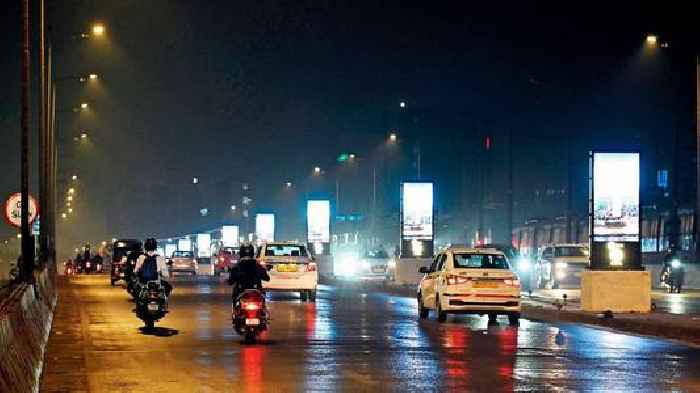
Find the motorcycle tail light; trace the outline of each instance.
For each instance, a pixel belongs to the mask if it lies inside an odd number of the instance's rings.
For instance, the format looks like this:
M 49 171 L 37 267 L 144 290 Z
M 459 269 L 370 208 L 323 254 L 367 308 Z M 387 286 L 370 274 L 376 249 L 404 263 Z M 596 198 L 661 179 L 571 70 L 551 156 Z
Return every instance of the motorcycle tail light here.
M 312 272 L 317 270 L 317 266 L 316 263 L 309 263 L 306 268 L 307 273 L 308 272 Z
M 260 305 L 259 303 L 251 302 L 245 302 L 247 303 L 242 303 L 242 308 L 247 311 L 256 311 L 260 309 Z
M 469 279 L 465 277 L 463 277 L 456 275 L 448 275 L 447 278 L 447 284 L 450 285 L 463 284 L 469 281 Z

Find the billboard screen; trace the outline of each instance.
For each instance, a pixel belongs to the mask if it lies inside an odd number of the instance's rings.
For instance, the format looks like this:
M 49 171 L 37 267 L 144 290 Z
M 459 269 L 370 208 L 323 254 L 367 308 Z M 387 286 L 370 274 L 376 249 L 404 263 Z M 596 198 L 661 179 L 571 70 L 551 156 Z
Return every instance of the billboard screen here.
M 202 258 L 211 257 L 211 249 L 210 251 L 211 243 L 211 235 L 207 233 L 197 234 L 196 240 L 197 242 L 197 256 Z
M 403 184 L 402 193 L 402 234 L 404 239 L 425 239 L 429 240 L 433 238 L 433 183 L 428 183 L 408 182 Z
M 593 152 L 593 199 L 592 204 L 593 242 L 606 242 L 610 241 L 633 242 L 639 241 L 639 217 L 640 164 L 639 153 L 609 153 Z
M 330 243 L 330 201 L 326 200 L 309 200 L 307 203 L 307 234 L 308 242 L 313 243 Z
M 222 240 L 223 246 L 230 247 L 234 247 L 239 246 L 239 227 L 232 225 L 222 226 Z
M 179 239 L 177 245 L 177 250 L 182 251 L 192 251 L 192 245 L 191 241 L 187 238 L 183 239 Z
M 259 242 L 270 241 L 274 241 L 275 225 L 275 214 L 256 214 L 256 236 Z
M 165 246 L 165 256 L 168 257 L 172 257 L 172 255 L 177 249 L 177 244 L 173 243 L 166 243 Z

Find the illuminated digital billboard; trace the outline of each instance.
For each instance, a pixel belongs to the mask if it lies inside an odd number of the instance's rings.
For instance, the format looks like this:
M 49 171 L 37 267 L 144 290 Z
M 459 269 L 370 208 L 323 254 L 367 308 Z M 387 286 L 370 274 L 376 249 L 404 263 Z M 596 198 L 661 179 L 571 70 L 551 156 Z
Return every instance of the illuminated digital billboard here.
M 234 247 L 239 246 L 239 227 L 234 225 L 227 225 L 222 227 L 222 242 L 223 246 L 228 247 Z
M 185 238 L 183 239 L 178 239 L 177 248 L 177 250 L 182 251 L 192 251 L 192 242 L 188 239 L 190 238 Z
M 330 201 L 326 200 L 309 200 L 307 203 L 307 235 L 309 243 L 330 243 Z
M 265 214 L 256 214 L 255 226 L 256 225 L 255 232 L 258 242 L 274 241 L 275 225 L 275 215 L 267 213 Z
M 432 240 L 433 236 L 433 183 L 427 182 L 407 182 L 402 184 L 402 236 L 404 240 Z
M 211 249 L 210 251 L 211 243 L 211 235 L 208 233 L 203 233 L 201 234 L 197 234 L 196 238 L 197 244 L 197 256 L 202 258 L 211 257 Z
M 639 198 L 640 182 L 640 164 L 639 153 L 618 153 L 594 152 L 592 158 L 593 171 L 592 230 L 592 241 L 599 242 L 619 241 L 624 242 L 639 242 L 640 208 Z

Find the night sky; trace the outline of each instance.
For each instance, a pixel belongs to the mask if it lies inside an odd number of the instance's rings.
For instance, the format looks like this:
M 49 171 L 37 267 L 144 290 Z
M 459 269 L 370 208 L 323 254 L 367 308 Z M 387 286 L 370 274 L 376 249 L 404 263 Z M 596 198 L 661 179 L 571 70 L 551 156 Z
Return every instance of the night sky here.
M 341 214 L 364 210 L 369 204 L 372 167 L 379 171 L 379 204 L 398 215 L 398 180 L 415 176 L 415 147 L 420 146 L 423 178 L 437 181 L 439 214 L 455 236 L 474 221 L 478 165 L 487 165 L 486 200 L 498 209 L 505 202 L 508 134 L 512 134 L 515 165 L 516 223 L 528 217 L 562 215 L 565 207 L 567 150 L 574 156 L 576 209 L 585 212 L 587 149 L 621 147 L 642 149 L 644 199 L 653 198 L 656 169 L 671 167 L 672 135 L 677 132 L 684 160 L 679 171 L 685 200 L 693 201 L 692 158 L 694 131 L 694 53 L 700 52 L 700 29 L 690 9 L 666 9 L 660 2 L 646 9 L 635 3 L 560 3 L 559 7 L 537 3 L 507 2 L 486 6 L 470 2 L 402 3 L 294 1 L 48 1 L 57 77 L 96 72 L 102 77 L 95 87 L 66 81 L 58 85 L 58 110 L 67 109 L 86 99 L 95 108 L 90 114 L 59 114 L 62 191 L 71 172 L 81 174 L 75 215 L 62 229 L 66 246 L 85 239 L 93 242 L 115 236 L 169 236 L 241 217 L 231 215 L 230 204 L 240 205 L 241 183 L 249 183 L 257 211 L 278 211 L 282 237 L 303 237 L 302 201 L 309 193 L 334 192 L 336 174 L 341 181 Z M 0 195 L 19 189 L 19 32 L 19 1 L 5 1 L 1 17 L 0 152 Z M 107 40 L 81 41 L 70 37 L 76 32 L 87 29 L 95 19 L 107 25 Z M 671 46 L 655 56 L 642 50 L 645 33 L 656 32 Z M 335 159 L 340 152 L 356 152 L 357 167 L 340 169 Z M 390 129 L 397 129 L 402 142 L 389 152 L 384 144 Z M 90 143 L 76 144 L 71 140 L 82 128 L 90 131 Z M 485 157 L 480 147 L 486 134 L 493 139 L 493 149 Z M 325 179 L 310 178 L 315 165 L 323 167 Z M 210 209 L 207 218 L 198 216 L 201 206 Z M 294 181 L 294 190 L 284 190 L 286 180 Z M 11 236 L 10 227 L 3 226 L 0 235 Z M 495 228 L 502 224 L 497 213 L 492 219 Z M 407 101 L 407 111 L 401 111 L 397 103 Z

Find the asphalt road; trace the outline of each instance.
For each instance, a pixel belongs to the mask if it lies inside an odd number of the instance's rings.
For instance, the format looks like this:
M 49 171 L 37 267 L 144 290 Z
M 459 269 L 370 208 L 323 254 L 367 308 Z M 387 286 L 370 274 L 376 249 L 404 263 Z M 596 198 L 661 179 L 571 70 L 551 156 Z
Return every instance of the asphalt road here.
M 176 282 L 171 300 L 171 313 L 159 323 L 156 334 L 144 334 L 131 310 L 133 306 L 124 290 L 110 286 L 105 276 L 79 277 L 61 286 L 61 297 L 47 351 L 42 391 L 89 392 L 266 392 L 325 391 L 350 392 L 507 391 L 700 391 L 700 349 L 662 340 L 625 335 L 574 325 L 556 325 L 524 320 L 518 328 L 509 327 L 504 319 L 498 326 L 487 326 L 486 319 L 468 316 L 450 317 L 446 324 L 439 324 L 433 319 L 418 321 L 414 299 L 375 292 L 367 293 L 349 288 L 321 287 L 317 303 L 301 303 L 296 295 L 273 294 L 269 303 L 273 319 L 270 330 L 259 344 L 245 346 L 230 326 L 230 300 L 228 287 L 212 281 Z

